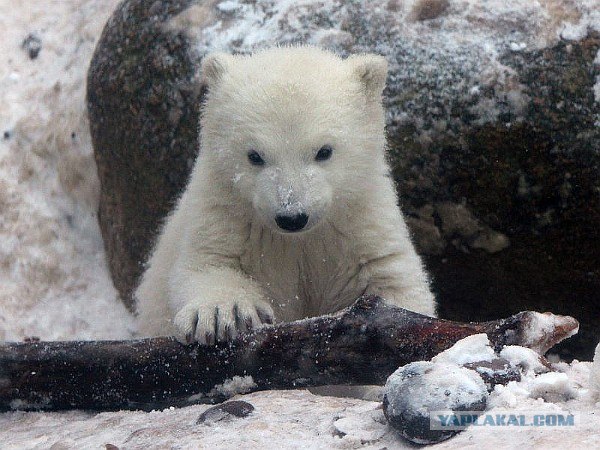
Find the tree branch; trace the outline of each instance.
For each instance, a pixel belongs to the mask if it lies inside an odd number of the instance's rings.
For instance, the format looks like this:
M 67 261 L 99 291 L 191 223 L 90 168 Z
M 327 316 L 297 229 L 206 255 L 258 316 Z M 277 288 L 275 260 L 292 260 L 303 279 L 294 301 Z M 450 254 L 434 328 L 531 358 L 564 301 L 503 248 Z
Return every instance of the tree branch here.
M 236 376 L 252 376 L 252 383 L 245 392 L 269 389 L 284 389 L 331 384 L 383 384 L 389 375 L 399 367 L 410 362 L 429 359 L 468 335 L 486 333 L 497 348 L 507 345 L 524 345 L 542 352 L 576 332 L 578 324 L 574 318 L 529 312 L 523 312 L 502 320 L 480 323 L 460 323 L 427 317 L 387 304 L 380 297 L 364 296 L 350 307 L 333 316 L 324 316 L 261 328 L 239 336 L 234 342 L 214 346 L 182 345 L 172 338 L 159 338 L 125 341 L 91 341 L 20 343 L 0 344 L 0 410 L 22 409 L 29 410 L 89 409 L 102 410 L 127 409 L 152 409 L 174 405 L 179 406 L 193 403 L 221 401 L 232 395 L 217 387 Z

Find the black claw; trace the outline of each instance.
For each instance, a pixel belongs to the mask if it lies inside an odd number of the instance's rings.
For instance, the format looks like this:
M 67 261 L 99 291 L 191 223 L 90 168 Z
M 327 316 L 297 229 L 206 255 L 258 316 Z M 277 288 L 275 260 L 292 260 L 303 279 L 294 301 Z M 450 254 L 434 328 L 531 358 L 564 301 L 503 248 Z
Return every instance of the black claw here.
M 214 334 L 215 342 L 218 338 L 219 334 L 218 335 L 219 329 L 219 306 L 215 307 L 214 320 Z
M 186 335 L 186 341 L 189 345 L 190 344 L 194 341 L 194 337 L 196 333 L 197 327 L 199 320 L 198 314 L 196 314 L 195 318 L 191 331 L 187 334 Z
M 258 317 L 260 317 L 260 321 L 263 323 L 272 324 L 273 322 L 273 318 L 268 314 L 264 312 L 258 311 Z
M 226 335 L 228 340 L 231 341 L 234 339 L 235 335 L 235 328 L 230 326 L 227 326 L 226 331 Z
M 220 326 L 219 325 L 220 321 L 219 320 L 219 306 L 215 307 L 214 322 L 214 331 L 215 341 L 218 341 L 219 339 Z
M 215 336 L 214 334 L 210 332 L 206 332 L 205 334 L 206 344 L 209 345 L 214 345 L 215 343 Z
M 237 304 L 235 304 L 233 308 L 234 318 L 235 322 L 235 326 L 239 331 L 243 332 L 247 330 L 246 324 L 242 317 L 241 317 L 239 309 Z
M 271 315 L 267 312 L 259 309 L 256 309 L 257 313 L 262 323 L 268 324 L 272 324 L 273 323 L 273 319 Z

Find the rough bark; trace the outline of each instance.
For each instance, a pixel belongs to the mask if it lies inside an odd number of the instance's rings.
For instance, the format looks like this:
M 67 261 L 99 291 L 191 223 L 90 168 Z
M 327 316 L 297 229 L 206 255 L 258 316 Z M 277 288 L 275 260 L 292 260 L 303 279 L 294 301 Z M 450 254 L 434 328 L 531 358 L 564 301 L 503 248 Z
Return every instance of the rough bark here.
M 17 409 L 94 409 L 99 410 L 122 409 L 147 409 L 201 402 L 223 401 L 228 394 L 221 386 L 235 376 L 252 376 L 252 382 L 244 392 L 269 389 L 284 389 L 331 384 L 383 384 L 389 375 L 399 367 L 413 361 L 428 360 L 466 336 L 486 332 L 496 349 L 506 345 L 524 345 L 544 351 L 577 330 L 578 322 L 569 317 L 556 317 L 553 326 L 543 332 L 536 331 L 535 322 L 537 313 L 523 312 L 503 320 L 483 323 L 458 323 L 428 317 L 386 304 L 380 297 L 362 297 L 352 306 L 333 316 L 324 316 L 262 328 L 241 336 L 231 343 L 214 346 L 183 346 L 172 338 L 158 338 L 130 341 L 13 343 L 0 345 L 0 410 Z

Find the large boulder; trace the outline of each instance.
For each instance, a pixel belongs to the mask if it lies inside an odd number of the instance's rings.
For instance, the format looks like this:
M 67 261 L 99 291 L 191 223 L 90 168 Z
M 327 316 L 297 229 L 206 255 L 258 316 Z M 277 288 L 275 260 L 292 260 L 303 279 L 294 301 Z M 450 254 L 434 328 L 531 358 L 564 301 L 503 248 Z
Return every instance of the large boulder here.
M 600 334 L 600 2 L 596 0 L 534 2 L 519 0 L 507 6 L 470 1 L 440 0 L 345 2 L 274 2 L 268 1 L 126 0 L 119 6 L 105 28 L 89 70 L 88 103 L 92 135 L 102 185 L 100 221 L 114 281 L 127 305 L 132 306 L 132 294 L 161 222 L 184 187 L 198 148 L 197 127 L 201 95 L 197 70 L 202 57 L 211 50 L 242 52 L 277 43 L 305 42 L 330 48 L 344 55 L 366 51 L 384 54 L 391 65 L 385 94 L 391 165 L 409 225 L 432 278 L 441 316 L 457 320 L 487 320 L 531 308 L 576 316 L 582 323 L 581 333 L 561 348 L 564 356 L 590 357 Z
M 99 220 L 114 283 L 126 305 L 132 307 L 132 292 L 139 277 L 161 221 L 173 206 L 176 198 L 184 186 L 197 152 L 199 97 L 198 84 L 195 80 L 196 60 L 190 60 L 190 41 L 181 33 L 164 30 L 165 23 L 189 6 L 192 0 L 150 1 L 137 0 L 122 3 L 107 23 L 93 58 L 88 76 L 87 100 L 92 138 L 101 184 Z

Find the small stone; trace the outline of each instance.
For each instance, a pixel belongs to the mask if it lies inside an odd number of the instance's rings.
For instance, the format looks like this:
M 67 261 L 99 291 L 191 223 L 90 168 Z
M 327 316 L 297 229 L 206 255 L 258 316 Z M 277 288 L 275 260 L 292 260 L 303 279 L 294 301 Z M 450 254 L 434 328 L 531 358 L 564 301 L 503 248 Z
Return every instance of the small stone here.
M 488 392 L 485 384 L 481 377 L 474 371 L 454 364 L 420 361 L 401 367 L 388 378 L 384 391 L 383 407 L 385 416 L 391 426 L 397 430 L 405 439 L 417 444 L 430 444 L 440 442 L 453 436 L 459 432 L 455 430 L 432 430 L 430 426 L 430 411 L 483 411 L 487 404 Z
M 233 401 L 229 401 L 212 407 L 203 412 L 199 417 L 196 423 L 198 424 L 205 423 L 212 423 L 222 421 L 229 421 L 236 417 L 241 418 L 246 417 L 254 410 L 254 406 L 247 402 L 235 400 Z
M 23 50 L 27 52 L 30 59 L 33 60 L 37 58 L 42 48 L 42 44 L 41 40 L 36 34 L 30 33 L 23 41 L 21 46 Z

